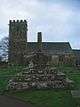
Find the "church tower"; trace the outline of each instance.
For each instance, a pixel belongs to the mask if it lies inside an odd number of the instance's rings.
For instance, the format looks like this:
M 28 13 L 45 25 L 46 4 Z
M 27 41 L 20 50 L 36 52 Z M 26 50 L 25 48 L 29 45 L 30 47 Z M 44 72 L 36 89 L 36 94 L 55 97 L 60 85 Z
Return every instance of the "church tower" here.
M 10 20 L 9 23 L 9 58 L 8 56 L 9 60 L 9 63 L 14 64 L 23 64 L 24 62 L 24 55 L 26 54 L 27 46 L 27 21 L 26 20 L 22 21 L 24 20 L 20 20 L 14 21 L 16 20 Z

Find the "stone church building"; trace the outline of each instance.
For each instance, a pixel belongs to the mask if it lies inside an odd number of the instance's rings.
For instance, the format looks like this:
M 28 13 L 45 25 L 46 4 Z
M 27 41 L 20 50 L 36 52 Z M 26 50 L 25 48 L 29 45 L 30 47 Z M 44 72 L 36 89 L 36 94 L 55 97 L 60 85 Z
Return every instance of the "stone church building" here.
M 26 56 L 29 55 L 31 55 L 29 54 L 36 51 L 40 48 L 41 48 L 43 52 L 49 55 L 51 55 L 52 59 L 52 62 L 55 64 L 63 64 L 65 63 L 74 64 L 74 54 L 72 49 L 69 43 L 70 42 L 42 42 L 42 33 L 40 32 L 38 32 L 37 37 L 37 42 L 27 42 L 27 35 L 28 37 L 27 33 L 28 29 L 27 25 L 27 21 L 25 20 L 20 20 L 14 21 L 16 20 L 10 20 L 9 23 L 9 55 L 8 53 L 9 57 L 9 63 L 14 64 L 24 64 L 26 59 Z

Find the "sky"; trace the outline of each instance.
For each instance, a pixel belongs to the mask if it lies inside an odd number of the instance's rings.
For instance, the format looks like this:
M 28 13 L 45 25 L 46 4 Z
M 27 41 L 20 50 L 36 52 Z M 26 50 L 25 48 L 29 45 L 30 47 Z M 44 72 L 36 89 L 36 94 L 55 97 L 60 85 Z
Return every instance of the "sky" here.
M 80 0 L 0 0 L 0 39 L 4 37 L 9 35 L 9 28 L 8 23 L 9 25 L 9 20 L 27 20 L 28 24 L 28 41 L 37 41 L 37 32 L 42 32 L 42 35 L 43 41 L 52 42 L 70 42 L 72 48 L 76 49 L 80 49 Z

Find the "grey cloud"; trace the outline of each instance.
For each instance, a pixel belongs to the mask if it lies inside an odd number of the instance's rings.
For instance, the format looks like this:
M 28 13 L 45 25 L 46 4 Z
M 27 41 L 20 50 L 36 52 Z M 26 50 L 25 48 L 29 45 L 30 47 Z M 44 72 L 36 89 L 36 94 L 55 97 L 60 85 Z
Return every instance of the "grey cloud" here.
M 68 41 L 68 40 L 72 43 L 73 43 L 72 47 L 77 47 L 80 45 L 75 45 L 73 42 L 78 40 L 74 39 L 76 34 L 80 34 L 78 29 L 80 28 L 79 22 L 80 18 L 79 8 L 75 9 L 75 8 L 73 9 L 71 5 L 71 7 L 63 3 L 56 2 L 51 2 L 51 0 L 47 2 L 48 1 L 42 2 L 39 1 L 41 0 L 25 0 L 25 2 L 21 0 L 15 0 L 17 1 L 11 0 L 3 0 L 3 2 L 0 0 L 0 5 L 1 3 L 0 10 L 0 28 L 3 29 L 4 33 L 0 33 L 0 35 L 6 36 L 4 35 L 8 34 L 8 23 L 9 19 L 24 19 L 28 20 L 28 40 L 31 41 L 36 41 L 36 32 L 41 31 L 43 32 L 43 41 L 47 40 L 48 41 Z

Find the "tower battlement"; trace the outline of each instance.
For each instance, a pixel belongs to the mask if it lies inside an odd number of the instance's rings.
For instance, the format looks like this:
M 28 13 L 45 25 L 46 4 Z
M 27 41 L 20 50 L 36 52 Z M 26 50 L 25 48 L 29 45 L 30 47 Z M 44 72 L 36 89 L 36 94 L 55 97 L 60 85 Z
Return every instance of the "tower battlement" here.
M 27 24 L 27 21 L 25 20 L 9 20 L 9 24 L 14 23 L 14 24 L 17 23 L 23 23 Z
M 28 24 L 27 26 L 27 21 L 25 20 L 9 20 L 9 28 L 11 29 L 13 26 L 16 30 L 17 28 L 21 30 L 19 31 L 23 30 L 24 27 L 25 33 L 28 29 L 27 28 Z

